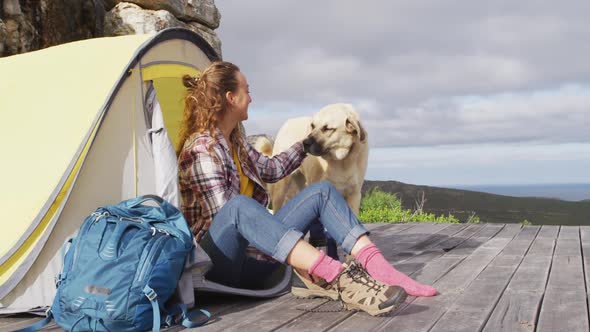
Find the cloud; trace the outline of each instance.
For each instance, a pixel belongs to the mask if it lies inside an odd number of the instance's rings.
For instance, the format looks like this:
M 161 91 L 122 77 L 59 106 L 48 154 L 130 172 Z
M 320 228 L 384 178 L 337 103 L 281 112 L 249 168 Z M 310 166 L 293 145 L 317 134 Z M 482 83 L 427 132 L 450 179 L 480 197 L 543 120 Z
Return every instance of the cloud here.
M 566 144 L 477 144 L 429 147 L 389 148 L 375 148 L 370 150 L 367 178 L 371 180 L 396 180 L 408 183 L 442 186 L 488 184 L 540 184 L 563 183 L 586 183 L 590 180 L 587 170 L 590 165 L 590 143 L 568 143 Z
M 530 142 L 545 143 L 590 142 L 590 95 L 590 87 L 572 85 L 553 90 L 532 92 L 509 93 L 485 96 L 470 96 L 429 100 L 415 107 L 405 108 L 389 112 L 369 110 L 364 118 L 367 128 L 371 128 L 371 140 L 373 146 L 402 146 L 505 142 Z
M 360 110 L 370 134 L 372 147 L 504 142 L 587 142 L 590 110 L 590 32 L 585 22 L 590 3 L 586 1 L 568 1 L 567 6 L 557 2 L 519 1 L 498 1 L 483 4 L 465 0 L 443 1 L 373 1 L 360 3 L 356 1 L 249 1 L 225 0 L 216 2 L 223 16 L 219 30 L 226 59 L 238 63 L 248 78 L 253 94 L 252 115 L 247 127 L 258 132 L 275 133 L 283 121 L 292 116 L 307 115 L 332 102 L 351 102 Z

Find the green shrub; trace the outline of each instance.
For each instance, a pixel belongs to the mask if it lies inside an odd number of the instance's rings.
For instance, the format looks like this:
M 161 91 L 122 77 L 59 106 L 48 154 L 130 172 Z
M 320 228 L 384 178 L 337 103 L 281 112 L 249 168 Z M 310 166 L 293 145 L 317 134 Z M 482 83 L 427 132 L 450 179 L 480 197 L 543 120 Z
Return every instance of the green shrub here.
M 475 224 L 479 224 L 480 222 L 480 218 L 474 213 L 476 212 L 471 212 L 471 213 L 468 218 L 466 222 L 469 223 Z
M 359 217 L 361 221 L 366 223 L 383 222 L 387 222 L 391 223 L 402 222 L 421 221 L 426 222 L 449 223 L 457 223 L 460 221 L 457 218 L 450 214 L 446 216 L 444 215 L 437 216 L 431 213 L 420 213 L 403 208 L 401 201 L 395 194 L 384 192 L 375 187 L 366 193 L 361 202 Z

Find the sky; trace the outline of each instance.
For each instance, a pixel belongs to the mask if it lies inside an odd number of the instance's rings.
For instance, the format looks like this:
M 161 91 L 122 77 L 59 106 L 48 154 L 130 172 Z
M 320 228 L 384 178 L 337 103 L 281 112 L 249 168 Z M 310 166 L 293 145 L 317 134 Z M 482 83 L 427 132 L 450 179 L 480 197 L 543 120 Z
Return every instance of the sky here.
M 360 1 L 342 0 L 216 0 L 221 16 L 221 25 L 216 31 L 222 42 L 223 59 L 237 64 L 248 79 L 253 100 L 245 126 L 248 134 L 267 134 L 273 136 L 288 118 L 311 115 L 329 103 L 344 102 L 354 104 L 369 135 L 370 154 L 366 180 L 394 180 L 407 183 L 436 186 L 502 184 L 590 183 L 590 31 L 587 24 L 590 0 L 556 1 L 532 0 L 471 1 L 467 0 Z

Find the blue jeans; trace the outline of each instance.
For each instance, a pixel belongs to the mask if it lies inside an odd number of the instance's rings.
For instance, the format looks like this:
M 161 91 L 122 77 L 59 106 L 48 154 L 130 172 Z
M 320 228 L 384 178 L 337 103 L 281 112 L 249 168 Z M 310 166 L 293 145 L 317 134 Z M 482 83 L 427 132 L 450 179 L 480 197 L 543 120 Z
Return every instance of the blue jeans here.
M 333 185 L 327 182 L 319 182 L 305 188 L 272 216 L 261 204 L 249 197 L 237 196 L 226 203 L 215 216 L 208 231 L 200 243 L 213 261 L 213 267 L 206 277 L 212 280 L 236 287 L 257 288 L 252 286 L 250 281 L 260 280 L 263 273 L 272 272 L 279 264 L 255 260 L 245 256 L 245 249 L 250 244 L 279 262 L 284 263 L 295 245 L 309 229 L 313 222 L 319 220 L 329 234 L 346 253 L 350 253 L 358 238 L 368 232 L 353 213 L 342 196 L 338 193 Z

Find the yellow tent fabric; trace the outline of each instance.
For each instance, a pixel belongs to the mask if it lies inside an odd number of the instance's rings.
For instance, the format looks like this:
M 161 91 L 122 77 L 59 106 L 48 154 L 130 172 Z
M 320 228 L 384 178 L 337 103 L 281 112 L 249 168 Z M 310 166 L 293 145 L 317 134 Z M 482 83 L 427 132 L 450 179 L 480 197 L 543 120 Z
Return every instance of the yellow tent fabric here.
M 3 208 L 3 217 L 0 221 L 3 230 L 0 234 L 0 257 L 5 257 L 27 231 L 39 213 L 48 210 L 54 202 L 48 202 L 48 198 L 56 191 L 62 178 L 91 128 L 97 117 L 97 112 L 105 103 L 110 92 L 138 47 L 148 39 L 150 35 L 134 35 L 121 38 L 102 38 L 71 43 L 4 59 L 0 63 L 0 121 L 3 125 L 0 135 L 3 155 L 0 198 Z M 26 257 L 28 250 L 23 246 L 18 257 L 13 257 L 0 266 L 0 285 L 10 269 L 15 268 L 20 258 Z M 50 218 L 45 218 L 44 223 L 40 224 L 29 240 L 30 244 L 42 233 Z M 108 66 L 96 66 L 100 63 Z
M 186 93 L 186 89 L 182 82 L 183 75 L 200 76 L 200 71 L 194 68 L 178 64 L 156 64 L 151 66 L 147 66 L 142 69 L 142 77 L 144 81 L 153 81 L 154 87 L 163 112 L 164 121 L 171 140 L 174 147 L 177 148 L 179 139 L 178 135 L 182 118 L 182 111 L 184 107 L 184 98 Z

